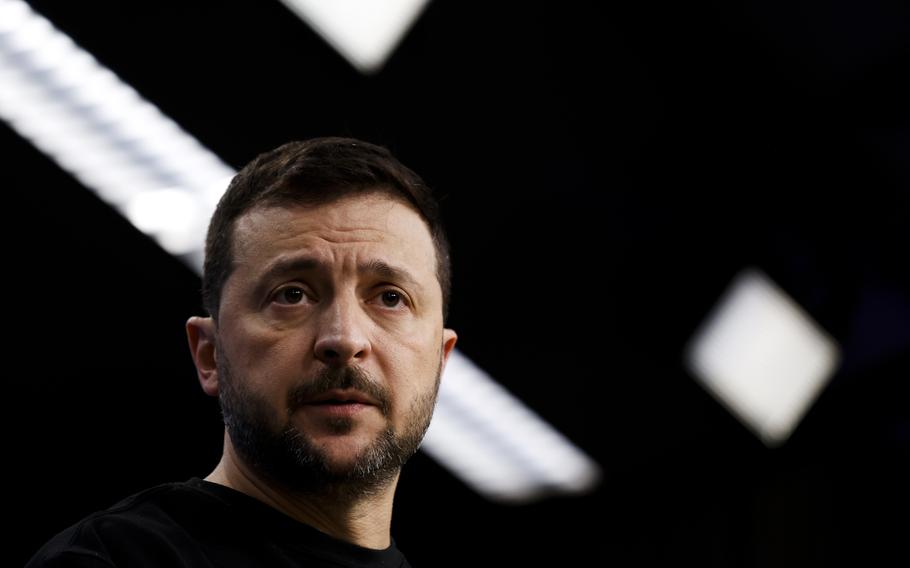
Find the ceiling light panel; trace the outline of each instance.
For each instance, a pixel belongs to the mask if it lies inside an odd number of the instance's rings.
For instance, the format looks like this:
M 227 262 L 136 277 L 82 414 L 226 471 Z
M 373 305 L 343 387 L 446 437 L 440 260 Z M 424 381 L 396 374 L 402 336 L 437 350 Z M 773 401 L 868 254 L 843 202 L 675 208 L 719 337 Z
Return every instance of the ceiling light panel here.
M 777 446 L 786 441 L 834 373 L 841 357 L 836 342 L 778 286 L 760 270 L 752 268 L 739 274 L 687 348 L 687 366 L 702 385 L 769 446 Z
M 285 5 L 306 22 L 357 69 L 366 75 L 378 72 L 427 4 L 426 0 L 281 0 Z

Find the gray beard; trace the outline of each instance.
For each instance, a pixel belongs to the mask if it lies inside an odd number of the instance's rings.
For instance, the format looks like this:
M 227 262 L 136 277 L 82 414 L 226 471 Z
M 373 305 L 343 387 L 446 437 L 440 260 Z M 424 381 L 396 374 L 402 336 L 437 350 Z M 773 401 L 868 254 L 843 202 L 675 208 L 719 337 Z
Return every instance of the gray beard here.
M 305 496 L 350 500 L 372 495 L 392 483 L 403 465 L 417 450 L 430 423 L 438 392 L 442 366 L 441 358 L 434 388 L 417 400 L 408 413 L 411 420 L 401 433 L 397 433 L 390 423 L 349 467 L 339 469 L 331 467 L 324 452 L 310 442 L 305 432 L 294 425 L 290 418 L 304 400 L 327 390 L 353 388 L 368 394 L 380 402 L 379 409 L 388 420 L 391 412 L 391 398 L 387 388 L 372 379 L 359 367 L 326 368 L 314 378 L 292 388 L 288 394 L 289 407 L 284 422 L 276 425 L 274 411 L 264 399 L 248 389 L 243 377 L 236 377 L 220 346 L 216 350 L 219 379 L 219 399 L 225 425 L 235 450 L 248 467 L 289 492 Z M 329 424 L 336 434 L 348 433 L 355 425 L 353 418 L 337 418 Z

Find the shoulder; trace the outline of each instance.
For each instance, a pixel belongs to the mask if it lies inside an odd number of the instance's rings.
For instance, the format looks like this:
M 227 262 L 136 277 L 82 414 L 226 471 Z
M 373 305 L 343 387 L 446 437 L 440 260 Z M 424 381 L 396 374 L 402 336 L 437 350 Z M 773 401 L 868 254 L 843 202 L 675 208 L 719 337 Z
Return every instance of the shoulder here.
M 204 507 L 205 495 L 199 495 L 187 482 L 162 484 L 137 493 L 104 510 L 92 514 L 54 536 L 35 554 L 26 568 L 69 566 L 67 567 L 106 567 L 117 566 L 139 553 L 148 560 L 148 565 L 178 565 L 179 555 L 187 551 L 180 549 L 184 544 L 193 542 L 190 532 L 193 528 L 187 525 L 188 511 L 197 511 Z
M 105 568 L 120 567 L 139 568 L 184 567 L 203 568 L 264 565 L 280 567 L 347 567 L 388 566 L 409 568 L 394 542 L 387 550 L 366 549 L 331 537 L 282 513 L 247 495 L 197 478 L 185 482 L 160 485 L 131 496 L 109 508 L 90 515 L 56 535 L 37 552 L 25 568 Z

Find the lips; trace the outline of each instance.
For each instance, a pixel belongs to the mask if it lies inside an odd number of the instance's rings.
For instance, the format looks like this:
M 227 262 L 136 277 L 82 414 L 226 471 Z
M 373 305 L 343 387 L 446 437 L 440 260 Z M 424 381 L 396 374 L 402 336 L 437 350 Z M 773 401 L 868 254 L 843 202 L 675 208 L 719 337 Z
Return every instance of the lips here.
M 333 390 L 324 392 L 303 401 L 303 408 L 305 412 L 319 419 L 351 419 L 372 408 L 382 409 L 377 401 L 363 392 L 351 389 Z
M 358 404 L 374 406 L 380 405 L 376 400 L 361 391 L 350 389 L 334 389 L 319 394 L 304 401 L 304 404 L 311 405 L 349 405 Z

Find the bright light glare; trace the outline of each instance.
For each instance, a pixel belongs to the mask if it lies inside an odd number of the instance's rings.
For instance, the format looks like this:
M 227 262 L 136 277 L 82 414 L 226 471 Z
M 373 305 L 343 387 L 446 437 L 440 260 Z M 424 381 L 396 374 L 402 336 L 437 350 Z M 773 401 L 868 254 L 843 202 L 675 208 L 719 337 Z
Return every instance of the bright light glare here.
M 376 73 L 382 66 L 426 5 L 428 0 L 281 0 L 287 6 L 306 22 L 353 65 L 364 74 Z
M 727 293 L 697 333 L 687 350 L 687 364 L 699 381 L 769 446 L 779 445 L 787 439 L 833 374 L 840 357 L 836 343 L 794 302 L 768 277 L 757 269 L 750 269 L 737 276 Z
M 203 213 L 198 210 L 198 200 L 191 194 L 181 189 L 164 189 L 158 190 L 144 191 L 133 196 L 124 208 L 126 217 L 140 230 L 157 238 L 161 241 L 167 241 L 169 250 L 178 251 L 187 255 L 200 246 L 200 236 L 206 228 L 199 226 L 198 221 L 205 218 Z

